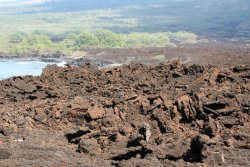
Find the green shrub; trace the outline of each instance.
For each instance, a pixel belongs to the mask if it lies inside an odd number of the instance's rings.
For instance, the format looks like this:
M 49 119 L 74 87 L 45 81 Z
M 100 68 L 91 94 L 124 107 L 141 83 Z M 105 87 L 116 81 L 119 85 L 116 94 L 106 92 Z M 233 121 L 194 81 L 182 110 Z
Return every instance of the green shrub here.
M 116 48 L 125 47 L 126 45 L 126 40 L 125 36 L 121 34 L 113 33 L 111 31 L 107 30 L 98 30 L 94 32 L 95 36 L 98 38 L 99 42 L 99 46 L 105 48 Z
M 74 46 L 79 49 L 85 47 L 90 47 L 99 46 L 99 40 L 95 35 L 95 34 L 88 32 L 83 32 L 81 33 L 75 37 Z
M 154 56 L 153 59 L 158 60 L 156 61 L 162 62 L 166 60 L 166 56 L 164 55 L 156 55 L 158 56 Z
M 159 33 L 152 33 L 154 34 L 146 33 L 132 33 L 128 35 L 127 46 L 132 47 L 150 47 L 148 46 L 155 47 L 163 47 L 172 46 L 172 42 L 171 44 L 169 37 L 167 35 Z
M 172 32 L 150 33 L 139 33 L 137 32 L 128 34 L 124 34 L 114 33 L 108 30 L 97 30 L 92 32 L 71 33 L 65 38 L 60 41 L 52 42 L 51 37 L 47 35 L 43 34 L 39 31 L 28 35 L 18 32 L 12 34 L 8 36 L 0 36 L 0 53 L 8 53 L 20 55 L 28 54 L 35 54 L 54 53 L 59 51 L 66 54 L 71 54 L 74 52 L 81 50 L 85 48 L 120 48 L 143 47 L 171 47 L 175 46 L 175 43 L 196 43 L 197 35 L 187 32 Z M 157 56 L 155 58 L 156 60 L 163 59 L 163 57 Z
M 25 37 L 25 34 L 20 32 L 18 32 L 11 34 L 9 37 L 9 42 L 14 43 L 19 43 L 23 41 Z

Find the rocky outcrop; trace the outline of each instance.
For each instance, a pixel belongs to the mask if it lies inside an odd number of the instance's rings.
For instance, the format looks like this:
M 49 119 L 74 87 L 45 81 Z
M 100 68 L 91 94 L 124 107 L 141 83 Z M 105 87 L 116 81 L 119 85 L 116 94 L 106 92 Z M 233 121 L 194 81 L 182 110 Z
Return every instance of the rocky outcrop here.
M 246 157 L 250 157 L 250 114 L 249 110 L 250 98 L 250 84 L 249 80 L 250 70 L 247 66 L 220 67 L 195 65 L 187 66 L 175 60 L 175 62 L 157 65 L 131 64 L 113 68 L 106 68 L 101 70 L 88 63 L 79 67 L 65 67 L 49 66 L 43 70 L 43 74 L 39 77 L 16 77 L 0 82 L 0 151 L 0 163 L 11 164 L 10 159 L 16 161 L 20 164 L 23 159 L 17 159 L 18 155 L 25 157 L 25 151 L 40 154 L 42 150 L 44 156 L 32 156 L 36 165 L 48 160 L 54 156 L 67 162 L 72 166 L 83 164 L 91 166 L 144 166 L 218 166 L 236 165 L 248 166 L 250 162 Z M 26 145 L 14 145 L 16 141 L 26 143 Z M 63 165 L 63 161 L 59 161 L 53 165 Z M 22 153 L 14 150 L 23 150 Z

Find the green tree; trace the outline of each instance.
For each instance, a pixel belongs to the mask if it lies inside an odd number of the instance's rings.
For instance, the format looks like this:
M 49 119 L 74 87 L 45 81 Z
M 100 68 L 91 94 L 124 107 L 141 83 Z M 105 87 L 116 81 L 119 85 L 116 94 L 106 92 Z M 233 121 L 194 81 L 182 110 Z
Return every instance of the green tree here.
M 51 46 L 52 42 L 50 37 L 46 35 L 29 35 L 31 36 L 27 36 L 27 39 L 26 37 L 24 42 L 28 44 L 29 45 L 33 46 L 40 45 L 44 45 Z
M 126 45 L 126 39 L 124 35 L 120 34 L 112 33 L 111 31 L 107 30 L 98 30 L 94 32 L 99 41 L 100 45 L 100 47 L 108 47 L 112 48 L 123 47 Z
M 9 42 L 14 43 L 18 43 L 22 42 L 25 37 L 25 34 L 20 32 L 18 32 L 11 34 L 9 37 Z
M 68 34 L 66 38 L 63 38 L 65 39 L 61 42 L 64 43 L 66 47 L 70 47 L 75 46 L 76 42 L 77 39 L 79 35 L 71 33 L 69 34 Z
M 127 44 L 128 47 L 151 47 L 149 46 L 158 47 L 162 47 L 171 46 L 172 44 L 167 36 L 161 33 L 156 33 L 152 34 L 148 33 L 132 33 L 128 35 Z
M 50 37 L 46 35 L 41 35 L 33 34 L 28 36 L 24 39 L 24 40 L 21 45 L 22 48 L 24 48 L 30 52 L 41 53 L 47 52 L 51 52 L 53 49 L 53 44 Z
M 74 45 L 76 48 L 89 47 L 97 46 L 99 45 L 99 41 L 97 37 L 93 34 L 89 32 L 83 32 L 81 33 L 77 36 L 76 36 L 75 40 Z

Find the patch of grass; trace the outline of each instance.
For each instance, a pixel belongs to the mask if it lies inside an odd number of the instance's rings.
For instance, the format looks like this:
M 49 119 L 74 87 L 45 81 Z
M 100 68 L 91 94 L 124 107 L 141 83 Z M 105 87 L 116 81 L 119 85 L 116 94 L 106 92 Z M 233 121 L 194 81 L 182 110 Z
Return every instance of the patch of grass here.
M 87 55 L 87 52 L 78 50 L 77 51 L 73 51 L 70 56 L 71 58 L 76 59 L 83 57 Z
M 186 43 L 193 44 L 197 43 L 197 40 L 198 36 L 196 34 L 188 32 L 180 31 L 178 32 L 167 32 L 166 35 L 169 36 L 170 39 L 176 43 L 181 43 L 185 44 Z
M 158 56 L 154 56 L 153 59 L 158 61 L 161 62 L 165 61 L 166 60 L 166 56 L 164 55 L 156 55 Z

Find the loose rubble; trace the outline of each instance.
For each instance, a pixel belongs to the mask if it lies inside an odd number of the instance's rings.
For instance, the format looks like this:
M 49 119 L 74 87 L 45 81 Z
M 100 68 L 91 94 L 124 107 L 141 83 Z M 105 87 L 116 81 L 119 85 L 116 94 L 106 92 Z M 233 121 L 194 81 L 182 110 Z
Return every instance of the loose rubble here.
M 246 66 L 218 67 L 210 65 L 203 66 L 199 65 L 184 65 L 177 60 L 173 62 L 156 65 L 147 65 L 135 63 L 112 68 L 99 69 L 88 63 L 78 67 L 73 66 L 67 67 L 47 66 L 40 77 L 14 77 L 0 82 L 0 166 L 6 166 L 16 164 L 53 166 L 101 166 L 202 166 L 250 166 L 250 80 L 250 67 Z M 26 158 L 30 151 L 32 155 L 30 160 Z M 39 155 L 43 152 L 42 156 L 34 157 L 37 150 Z M 51 160 L 54 156 L 58 160 Z M 16 158 L 21 155 L 25 158 Z M 17 142 L 23 142 L 23 146 Z M 12 144 L 15 140 L 17 144 Z

